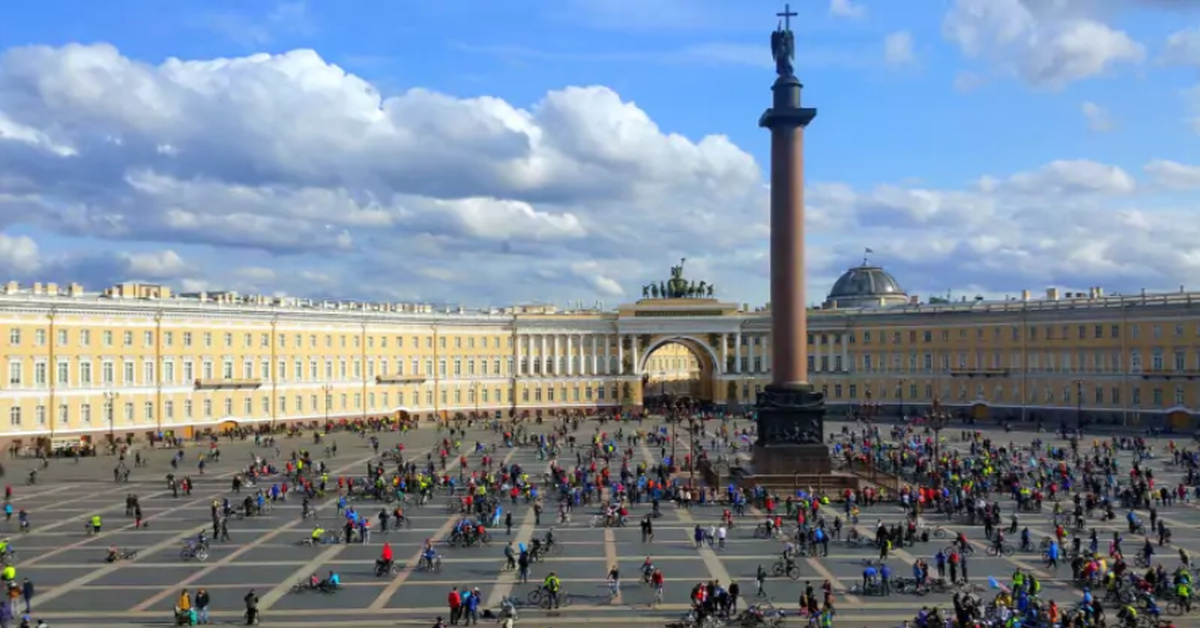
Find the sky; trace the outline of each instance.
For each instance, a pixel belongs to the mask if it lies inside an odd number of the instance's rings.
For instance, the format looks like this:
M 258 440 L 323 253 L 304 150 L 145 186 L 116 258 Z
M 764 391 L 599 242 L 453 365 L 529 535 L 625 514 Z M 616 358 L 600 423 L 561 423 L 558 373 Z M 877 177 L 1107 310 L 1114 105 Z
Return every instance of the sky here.
M 775 79 L 768 40 L 783 4 L 761 0 L 387 0 L 206 0 L 42 0 L 8 6 L 0 26 L 0 280 L 81 282 L 93 290 L 127 279 L 167 284 L 178 289 L 478 306 L 539 302 L 617 305 L 634 299 L 686 257 L 685 276 L 712 283 L 720 299 L 758 305 L 768 300 L 768 132 L 756 126 Z M 807 300 L 818 303 L 838 276 L 869 254 L 914 295 L 1001 298 L 1027 290 L 1104 288 L 1108 293 L 1200 288 L 1200 226 L 1195 209 L 1200 175 L 1200 0 L 793 0 L 797 73 L 818 116 L 805 132 Z

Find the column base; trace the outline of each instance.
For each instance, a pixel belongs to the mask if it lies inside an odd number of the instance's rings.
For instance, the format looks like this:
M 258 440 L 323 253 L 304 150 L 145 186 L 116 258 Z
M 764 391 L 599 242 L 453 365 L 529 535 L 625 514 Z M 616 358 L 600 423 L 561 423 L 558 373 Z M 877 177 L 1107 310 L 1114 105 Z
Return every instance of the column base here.
M 805 383 L 770 384 L 758 396 L 756 406 L 758 436 L 752 451 L 754 473 L 775 475 L 784 473 L 827 474 L 832 470 L 828 447 L 824 443 L 823 423 L 826 410 L 823 393 L 816 392 L 811 384 Z

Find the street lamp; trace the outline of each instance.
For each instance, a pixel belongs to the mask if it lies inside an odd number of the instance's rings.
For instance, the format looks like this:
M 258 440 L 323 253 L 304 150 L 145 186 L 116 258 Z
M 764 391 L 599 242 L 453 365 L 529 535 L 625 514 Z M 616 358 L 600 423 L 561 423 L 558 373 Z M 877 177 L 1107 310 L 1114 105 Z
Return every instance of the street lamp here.
M 932 407 L 929 419 L 935 436 L 934 445 L 934 460 L 933 469 L 935 474 L 940 463 L 940 432 L 946 426 L 949 421 L 949 414 L 943 411 L 939 400 L 936 396 L 932 402 Z
M 109 427 L 109 440 L 110 444 L 115 443 L 115 401 L 120 398 L 120 393 L 115 391 L 108 391 L 103 394 L 106 401 Z

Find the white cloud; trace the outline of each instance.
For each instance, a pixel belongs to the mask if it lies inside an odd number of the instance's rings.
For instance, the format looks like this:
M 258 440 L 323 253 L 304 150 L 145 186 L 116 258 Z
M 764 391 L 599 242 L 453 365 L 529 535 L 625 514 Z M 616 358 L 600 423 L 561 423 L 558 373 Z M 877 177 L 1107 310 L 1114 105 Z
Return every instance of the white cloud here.
M 1145 57 L 1145 48 L 1126 33 L 1109 26 L 1086 10 L 1088 3 L 1038 0 L 955 0 L 943 22 L 942 31 L 945 38 L 958 45 L 968 57 L 985 59 L 1002 72 L 1011 74 L 1034 86 L 1056 88 L 1071 82 L 1100 75 L 1119 65 L 1140 63 Z
M 0 232 L 0 269 L 7 269 L 12 275 L 0 279 L 4 280 L 24 274 L 34 272 L 40 267 L 41 261 L 38 244 L 29 236 L 13 236 Z
M 1098 105 L 1092 102 L 1084 102 L 1081 107 L 1081 111 L 1089 130 L 1100 133 L 1111 131 L 1115 125 L 1110 113 L 1105 109 Z
M 1172 161 L 1159 159 L 1152 161 L 1146 165 L 1144 169 L 1158 184 L 1168 188 L 1183 190 L 1187 190 L 1200 188 L 1200 166 L 1187 165 Z
M 370 83 L 322 60 L 313 50 L 202 61 L 171 59 L 156 67 L 127 58 L 110 45 L 14 48 L 0 56 L 0 212 L 4 225 L 19 224 L 58 237 L 92 237 L 130 243 L 165 243 L 182 254 L 191 246 L 211 246 L 222 252 L 222 264 L 195 263 L 196 272 L 171 271 L 194 282 L 266 283 L 265 278 L 240 276 L 233 268 L 263 265 L 261 254 L 298 256 L 303 265 L 316 267 L 320 256 L 343 256 L 347 267 L 367 267 L 388 280 L 321 283 L 317 290 L 375 290 L 380 296 L 451 297 L 426 293 L 444 288 L 422 281 L 417 269 L 448 266 L 479 299 L 519 299 L 524 286 L 505 287 L 534 261 L 556 258 L 565 262 L 669 256 L 685 252 L 703 237 L 727 252 L 758 242 L 762 232 L 741 228 L 764 220 L 765 193 L 756 161 L 722 135 L 690 138 L 661 129 L 647 113 L 605 86 L 569 87 L 551 92 L 525 109 L 492 97 L 462 99 L 416 87 L 386 99 Z M 111 261 L 90 275 L 105 280 L 131 266 Z M 307 284 L 297 273 L 278 273 L 293 294 Z M 613 294 L 612 276 L 587 284 L 598 293 Z M 412 286 L 387 286 L 400 276 Z M 138 273 L 151 261 L 138 257 Z M 339 276 L 338 267 L 321 270 Z
M 837 17 L 846 18 L 857 19 L 865 17 L 867 13 L 867 8 L 855 0 L 830 0 L 829 13 Z
M 157 279 L 178 277 L 189 268 L 179 254 L 171 250 L 146 253 L 124 254 L 120 255 L 127 264 L 127 268 L 133 277 L 144 279 Z
M 371 84 L 306 51 L 205 61 L 170 60 L 160 65 L 139 64 L 106 45 L 16 48 L 0 57 L 0 111 L 6 132 L 0 143 L 0 267 L 24 280 L 83 281 L 93 287 L 138 277 L 190 289 L 466 303 L 625 298 L 687 256 L 690 276 L 715 283 L 719 297 L 760 304 L 766 293 L 767 192 L 756 160 L 723 136 L 686 137 L 661 127 L 648 111 L 603 86 L 568 87 L 550 92 L 526 107 L 491 97 L 461 98 L 417 88 L 384 98 Z M 1200 227 L 1170 188 L 1190 187 L 1191 171 L 1154 162 L 1136 174 L 1157 185 L 1145 185 L 1120 167 L 1083 159 L 1062 159 L 1020 172 L 992 172 L 959 187 L 909 181 L 863 187 L 835 181 L 811 181 L 807 189 L 811 301 L 868 245 L 908 288 L 923 293 L 967 286 L 989 294 L 1070 283 L 1121 288 L 1174 286 L 1200 273 Z M 70 157 L 50 146 L 71 147 Z
M 883 53 L 885 64 L 892 67 L 908 66 L 916 63 L 916 55 L 913 48 L 914 44 L 912 34 L 907 31 L 899 31 L 887 35 L 883 42 Z
M 1125 194 L 1135 191 L 1136 183 L 1132 176 L 1118 167 L 1087 160 L 1059 160 L 1050 163 L 1036 170 L 1012 175 L 1007 182 L 1007 187 L 1013 191 L 1023 194 L 1046 195 Z
M 1166 63 L 1191 66 L 1200 66 L 1200 28 L 1193 28 L 1174 32 L 1168 36 L 1162 58 Z

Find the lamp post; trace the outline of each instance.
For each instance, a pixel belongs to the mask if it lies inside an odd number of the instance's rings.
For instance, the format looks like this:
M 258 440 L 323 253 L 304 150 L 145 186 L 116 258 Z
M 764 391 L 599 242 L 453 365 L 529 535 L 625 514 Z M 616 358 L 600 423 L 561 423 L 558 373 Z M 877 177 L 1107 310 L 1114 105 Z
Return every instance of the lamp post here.
M 1076 379 L 1072 381 L 1075 383 L 1076 403 L 1076 426 L 1077 430 L 1082 430 L 1082 401 L 1083 379 Z
M 116 400 L 120 398 L 120 393 L 115 391 L 108 391 L 103 394 L 106 401 L 109 427 L 109 440 L 110 444 L 115 444 L 115 406 Z
M 940 464 L 940 433 L 949 421 L 949 414 L 943 411 L 939 400 L 936 396 L 932 402 L 932 407 L 929 419 L 932 428 L 934 432 L 934 459 L 933 470 L 936 474 L 937 469 Z
M 331 404 L 331 393 L 333 389 L 332 385 L 327 383 L 322 386 L 321 389 L 323 393 L 324 403 L 324 421 L 326 425 L 329 423 L 329 419 Z

